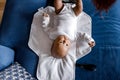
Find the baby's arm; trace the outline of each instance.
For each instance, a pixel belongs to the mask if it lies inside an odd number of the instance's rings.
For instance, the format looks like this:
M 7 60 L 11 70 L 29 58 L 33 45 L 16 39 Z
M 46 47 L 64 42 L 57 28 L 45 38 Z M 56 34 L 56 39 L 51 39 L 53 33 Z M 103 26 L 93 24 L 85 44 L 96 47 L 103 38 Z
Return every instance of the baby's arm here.
M 87 33 L 83 33 L 79 32 L 77 33 L 77 37 L 78 39 L 82 39 L 83 38 L 86 42 L 87 40 L 87 42 L 90 47 L 94 47 L 95 46 L 95 42 L 93 38 L 89 35 Z
M 54 5 L 56 14 L 58 14 L 62 9 L 64 5 L 63 6 L 62 0 L 54 0 Z
M 76 0 L 76 5 L 73 9 L 74 12 L 77 17 L 83 10 L 83 7 L 82 0 Z

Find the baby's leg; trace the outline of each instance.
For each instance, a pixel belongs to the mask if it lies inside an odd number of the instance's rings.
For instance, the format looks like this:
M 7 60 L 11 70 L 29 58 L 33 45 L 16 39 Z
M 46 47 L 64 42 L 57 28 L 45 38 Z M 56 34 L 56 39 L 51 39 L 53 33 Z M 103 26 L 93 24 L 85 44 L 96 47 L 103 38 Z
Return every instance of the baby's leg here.
M 62 9 L 64 5 L 63 6 L 62 0 L 54 0 L 54 5 L 56 14 L 58 14 Z
M 81 12 L 82 12 L 83 8 L 82 0 L 76 0 L 76 5 L 73 9 L 74 12 L 77 17 Z

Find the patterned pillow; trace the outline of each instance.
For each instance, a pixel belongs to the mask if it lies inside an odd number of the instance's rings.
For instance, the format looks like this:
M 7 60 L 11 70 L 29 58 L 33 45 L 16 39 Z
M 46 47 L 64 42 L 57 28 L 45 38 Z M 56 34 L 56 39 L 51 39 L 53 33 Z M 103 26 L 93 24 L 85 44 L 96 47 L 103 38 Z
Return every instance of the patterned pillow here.
M 0 80 L 38 80 L 34 78 L 24 69 L 26 68 L 24 68 L 17 62 L 16 62 L 13 64 L 12 65 L 1 72 L 0 73 Z

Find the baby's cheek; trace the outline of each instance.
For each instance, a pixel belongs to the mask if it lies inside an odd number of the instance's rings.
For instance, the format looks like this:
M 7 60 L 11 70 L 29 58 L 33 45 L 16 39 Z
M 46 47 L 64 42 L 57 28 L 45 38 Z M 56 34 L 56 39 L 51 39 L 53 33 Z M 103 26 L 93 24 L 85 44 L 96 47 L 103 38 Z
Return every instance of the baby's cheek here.
M 62 58 L 66 56 L 68 52 L 68 48 L 61 45 L 61 46 L 54 47 L 54 48 L 52 52 L 52 56 L 56 58 Z

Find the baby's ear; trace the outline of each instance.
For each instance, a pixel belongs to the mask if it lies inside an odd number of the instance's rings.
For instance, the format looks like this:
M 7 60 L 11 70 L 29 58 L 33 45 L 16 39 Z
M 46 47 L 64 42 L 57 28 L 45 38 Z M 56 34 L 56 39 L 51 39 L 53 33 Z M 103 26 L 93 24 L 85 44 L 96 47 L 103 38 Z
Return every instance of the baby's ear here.
M 54 43 L 53 41 L 51 48 L 51 53 L 53 53 L 53 47 Z

